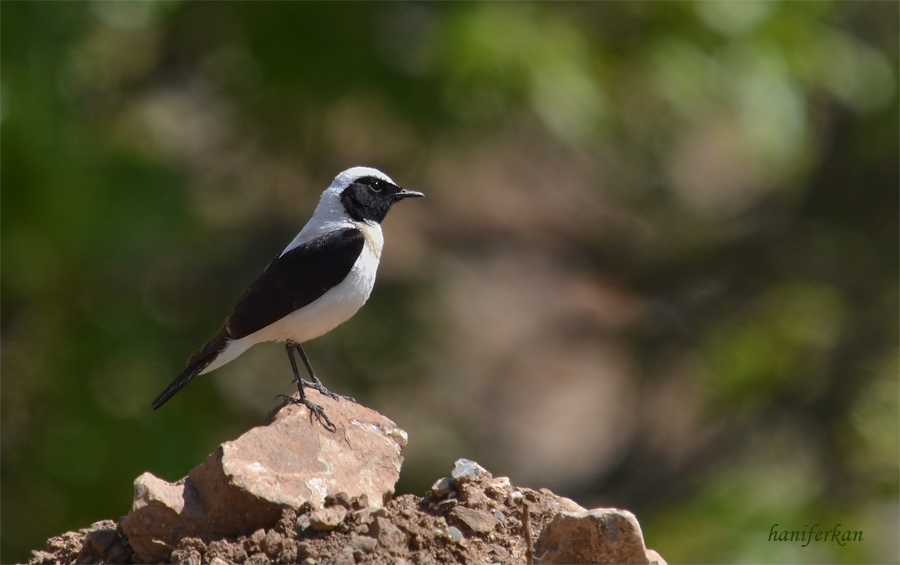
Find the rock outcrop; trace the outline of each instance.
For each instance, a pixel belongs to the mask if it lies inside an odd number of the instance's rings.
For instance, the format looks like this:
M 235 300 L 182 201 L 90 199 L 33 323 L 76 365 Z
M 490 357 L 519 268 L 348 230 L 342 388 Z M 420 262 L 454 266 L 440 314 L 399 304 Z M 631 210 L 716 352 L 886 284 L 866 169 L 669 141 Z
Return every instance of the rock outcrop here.
M 305 406 L 287 404 L 274 411 L 264 422 L 233 441 L 224 443 L 203 463 L 178 482 L 169 483 L 147 472 L 136 479 L 133 507 L 121 525 L 137 557 L 146 562 L 156 562 L 167 558 L 185 536 L 208 541 L 230 536 L 235 537 L 274 527 L 285 509 L 323 508 L 327 497 L 341 496 L 359 507 L 381 506 L 392 497 L 402 462 L 401 450 L 407 443 L 407 434 L 389 420 L 371 409 L 346 401 L 336 401 L 310 390 L 311 399 L 325 408 L 337 428 L 333 432 L 316 423 Z
M 47 551 L 35 551 L 29 565 L 46 564 L 160 562 L 210 565 L 291 563 L 314 564 L 485 563 L 523 564 L 531 553 L 536 563 L 581 563 L 666 565 L 656 552 L 646 549 L 640 526 L 631 512 L 613 509 L 588 510 L 545 489 L 535 490 L 514 486 L 508 477 L 495 477 L 475 461 L 458 459 L 449 476 L 439 479 L 425 498 L 407 494 L 392 499 L 407 435 L 386 418 L 364 407 L 317 396 L 337 426 L 333 433 L 312 420 L 306 408 L 289 405 L 273 412 L 262 425 L 223 445 L 182 480 L 171 484 L 146 472 L 136 480 L 133 510 L 119 523 L 101 521 L 88 528 L 49 539 Z

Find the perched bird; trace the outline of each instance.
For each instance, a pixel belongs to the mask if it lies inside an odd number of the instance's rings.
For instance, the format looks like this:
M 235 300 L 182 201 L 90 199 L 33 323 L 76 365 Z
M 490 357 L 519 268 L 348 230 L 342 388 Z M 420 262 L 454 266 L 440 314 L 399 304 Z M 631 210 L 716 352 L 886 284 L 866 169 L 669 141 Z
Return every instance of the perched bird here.
M 271 341 L 284 342 L 299 391 L 299 400 L 281 394 L 291 402 L 306 405 L 319 420 L 324 419 L 329 429 L 335 427 L 321 407 L 307 399 L 304 388 L 309 387 L 334 398 L 343 398 L 327 390 L 313 370 L 301 344 L 328 332 L 353 316 L 364 304 L 372 291 L 383 246 L 381 222 L 394 204 L 408 197 L 423 197 L 422 193 L 401 188 L 382 172 L 368 167 L 354 167 L 339 174 L 324 192 L 312 217 L 290 244 L 275 258 L 242 296 L 218 333 L 190 358 L 186 368 L 151 405 L 156 410 L 198 375 L 208 373 L 228 363 L 257 343 Z M 299 353 L 312 381 L 301 380 L 294 354 Z

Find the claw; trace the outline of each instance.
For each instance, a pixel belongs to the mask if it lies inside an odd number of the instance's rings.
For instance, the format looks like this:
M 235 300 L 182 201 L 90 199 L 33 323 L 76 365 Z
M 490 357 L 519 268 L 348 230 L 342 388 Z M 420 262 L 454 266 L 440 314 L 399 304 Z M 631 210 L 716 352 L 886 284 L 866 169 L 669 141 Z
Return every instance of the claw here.
M 336 427 L 332 421 L 328 417 L 325 413 L 324 409 L 320 406 L 315 404 L 310 403 L 309 407 L 312 412 L 315 413 L 317 421 L 325 420 L 325 424 L 323 424 L 326 428 L 333 432 L 336 431 Z
M 285 394 L 280 394 L 275 397 L 278 398 L 283 398 L 288 402 L 292 404 L 306 406 L 310 411 L 310 417 L 315 416 L 317 421 L 321 422 L 324 418 L 324 426 L 332 432 L 336 430 L 336 426 L 335 425 L 326 414 L 323 407 L 312 402 L 304 396 L 299 399 Z
M 355 403 L 357 403 L 353 397 L 336 394 L 327 389 L 317 378 L 316 381 L 311 382 L 303 380 L 303 386 L 314 389 L 318 391 L 322 394 L 330 397 L 336 400 L 346 400 Z

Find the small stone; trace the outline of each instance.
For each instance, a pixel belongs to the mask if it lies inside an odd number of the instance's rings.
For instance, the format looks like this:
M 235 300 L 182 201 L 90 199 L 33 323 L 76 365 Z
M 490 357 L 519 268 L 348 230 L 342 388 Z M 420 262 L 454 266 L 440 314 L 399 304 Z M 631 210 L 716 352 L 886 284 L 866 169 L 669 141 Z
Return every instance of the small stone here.
M 102 552 L 109 549 L 119 536 L 115 529 L 103 529 L 101 530 L 93 531 L 89 532 L 85 540 L 85 544 L 90 544 L 95 551 Z
M 347 545 L 342 548 L 342 552 L 338 559 L 338 563 L 344 563 L 355 564 L 356 560 L 356 555 L 354 554 L 359 552 L 354 550 L 351 546 Z
M 171 553 L 171 560 L 172 564 L 199 565 L 203 562 L 203 556 L 207 550 L 206 546 L 202 540 L 198 538 L 185 537 L 181 539 L 177 549 Z
M 597 509 L 583 512 L 561 512 L 543 529 L 535 546 L 535 555 L 542 555 L 541 562 L 553 564 L 574 563 L 628 563 L 638 565 L 649 565 L 649 561 L 644 543 L 640 526 L 633 514 L 625 510 L 611 509 Z
M 335 494 L 326 495 L 324 502 L 324 506 L 328 507 L 330 506 L 339 505 L 343 506 L 348 509 L 352 507 L 351 499 L 345 491 L 341 491 Z
M 508 477 L 501 477 L 496 479 L 485 488 L 485 493 L 496 500 L 505 499 L 507 495 L 506 490 L 512 487 Z
M 337 505 L 313 511 L 310 515 L 310 524 L 313 529 L 320 532 L 325 532 L 333 530 L 344 521 L 347 515 L 347 508 Z
M 210 543 L 207 549 L 206 557 L 211 563 L 216 559 L 228 563 L 241 563 L 245 561 L 248 556 L 244 548 L 241 544 L 230 542 L 226 540 L 218 540 Z
M 475 533 L 482 534 L 486 534 L 492 531 L 497 523 L 497 519 L 486 512 L 459 506 L 450 511 L 450 516 L 460 521 L 470 530 Z
M 457 528 L 451 525 L 448 529 L 447 533 L 451 540 L 455 542 L 459 542 L 463 539 L 463 535 L 461 531 Z
M 329 565 L 355 565 L 355 560 L 352 554 L 347 554 L 342 552 L 338 554 L 334 560 L 329 562 Z
M 373 518 L 371 514 L 372 510 L 370 509 L 362 509 L 364 510 L 355 511 L 350 514 L 349 520 L 358 525 L 363 526 L 367 525 L 371 522 Z
M 318 557 L 318 553 L 316 549 L 308 542 L 303 542 L 298 543 L 297 548 L 297 553 L 298 559 L 303 559 L 305 560 L 310 559 L 314 561 Z
M 468 482 L 477 480 L 482 477 L 489 474 L 486 470 L 477 463 L 471 460 L 465 459 L 458 459 L 455 463 L 451 475 L 456 484 L 459 485 Z
M 511 481 L 509 477 L 503 476 L 501 477 L 497 477 L 491 484 L 492 487 L 498 488 L 502 489 L 511 487 Z
M 257 529 L 250 537 L 245 539 L 243 544 L 245 550 L 248 555 L 252 555 L 261 551 L 260 543 L 265 539 L 265 530 L 261 529 Z
M 276 524 L 275 529 L 280 533 L 286 535 L 293 531 L 297 518 L 297 512 L 294 508 L 287 507 L 282 510 L 282 513 L 278 523 Z
M 77 559 L 80 564 L 95 561 L 118 563 L 132 562 L 133 558 L 133 550 L 120 532 L 116 523 L 111 520 L 103 520 L 92 524 L 89 528 L 81 529 L 80 533 L 86 534 L 83 540 L 83 545 Z
M 366 553 L 371 553 L 377 548 L 377 540 L 371 537 L 365 536 L 359 536 L 354 538 L 350 542 L 350 546 L 357 550 L 360 550 Z
M 484 509 L 487 507 L 490 501 L 481 488 L 479 488 L 478 483 L 468 483 L 470 484 L 465 484 L 460 487 L 460 499 L 464 501 L 466 506 L 471 508 Z
M 288 538 L 282 539 L 282 550 L 276 558 L 279 563 L 296 563 L 298 559 L 298 548 L 299 544 L 296 540 Z
M 454 485 L 453 479 L 448 477 L 444 477 L 435 482 L 431 489 L 431 496 L 437 499 L 442 499 L 449 495 Z
M 297 519 L 295 525 L 295 531 L 300 532 L 310 527 L 310 514 L 301 514 Z
M 506 521 L 506 517 L 504 513 L 503 512 L 499 510 L 495 510 L 492 515 L 493 515 L 496 520 L 498 520 L 498 522 L 503 523 Z
M 277 555 L 281 553 L 283 544 L 283 536 L 274 529 L 268 531 L 260 543 L 260 547 L 264 553 L 266 553 L 270 558 L 275 559 Z
M 351 507 L 355 510 L 360 510 L 369 507 L 368 496 L 364 493 L 351 499 Z
M 437 507 L 442 510 L 445 510 L 453 508 L 458 505 L 458 500 L 454 499 L 448 499 L 442 501 L 437 504 Z
M 383 517 L 376 517 L 369 529 L 368 535 L 377 540 L 379 544 L 390 551 L 397 551 L 406 546 L 407 536 L 389 520 Z

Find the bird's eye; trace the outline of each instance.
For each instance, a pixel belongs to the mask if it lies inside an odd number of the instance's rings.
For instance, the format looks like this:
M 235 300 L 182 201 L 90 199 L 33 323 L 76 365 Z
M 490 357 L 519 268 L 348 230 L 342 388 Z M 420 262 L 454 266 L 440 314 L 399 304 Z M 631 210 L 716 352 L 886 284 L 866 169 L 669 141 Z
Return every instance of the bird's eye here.
M 379 180 L 376 180 L 371 183 L 371 187 L 375 192 L 379 193 L 383 190 L 384 185 L 383 181 Z

